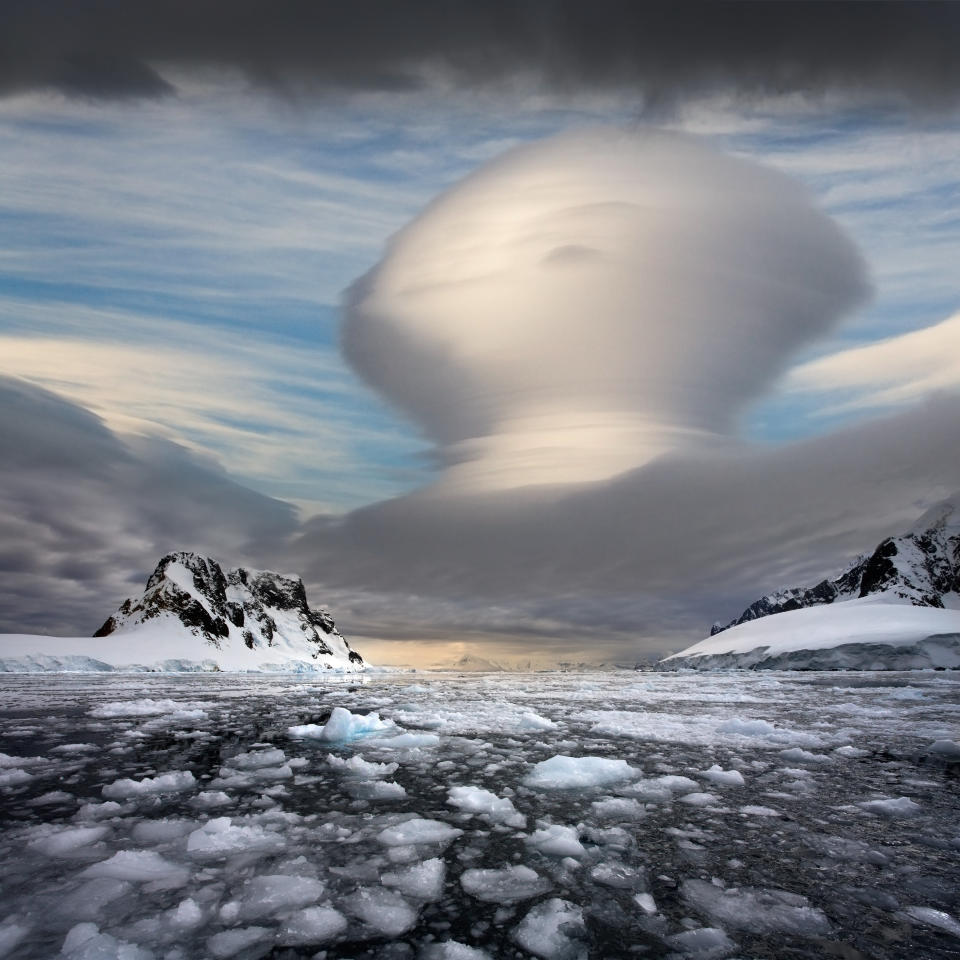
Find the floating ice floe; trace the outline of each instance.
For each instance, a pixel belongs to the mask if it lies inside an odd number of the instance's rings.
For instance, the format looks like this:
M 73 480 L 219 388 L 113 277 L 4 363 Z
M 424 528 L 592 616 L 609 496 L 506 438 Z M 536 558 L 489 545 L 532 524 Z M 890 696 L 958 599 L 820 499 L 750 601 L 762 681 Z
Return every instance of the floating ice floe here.
M 390 846 L 443 843 L 448 843 L 463 834 L 463 830 L 454 827 L 443 821 L 415 817 L 385 829 L 378 834 L 378 840 L 385 845 Z
M 449 789 L 447 803 L 468 813 L 484 815 L 492 822 L 501 823 L 518 828 L 523 828 L 526 824 L 526 818 L 518 812 L 509 798 L 501 798 L 489 791 L 475 786 L 456 786 Z
M 79 876 L 89 878 L 105 878 L 140 883 L 162 881 L 173 887 L 185 885 L 191 872 L 184 866 L 173 863 L 154 851 L 124 850 L 118 852 L 108 859 L 87 867 Z
M 921 811 L 921 806 L 908 798 L 902 796 L 898 798 L 881 798 L 856 804 L 862 809 L 870 813 L 874 813 L 893 818 L 899 818 L 912 817 Z
M 460 879 L 461 885 L 466 892 L 477 899 L 485 902 L 509 904 L 536 897 L 550 890 L 552 885 L 550 881 L 542 877 L 534 870 L 524 865 L 517 865 L 496 869 L 468 869 L 463 872 Z
M 147 777 L 139 781 L 128 778 L 124 778 L 103 786 L 102 793 L 104 797 L 114 800 L 120 800 L 160 794 L 179 793 L 194 789 L 197 783 L 191 771 L 174 771 L 151 778 Z
M 446 869 L 443 860 L 439 858 L 431 858 L 420 863 L 381 875 L 380 881 L 383 885 L 393 888 L 406 897 L 427 902 L 435 902 L 442 897 Z
M 722 926 L 758 934 L 784 933 L 804 937 L 823 936 L 831 930 L 830 924 L 822 911 L 811 906 L 805 897 L 784 891 L 744 887 L 726 889 L 698 879 L 687 879 L 681 885 L 682 897 L 694 908 Z
M 328 765 L 335 770 L 348 776 L 369 779 L 380 778 L 392 775 L 399 767 L 398 762 L 382 763 L 365 760 L 361 755 L 354 755 L 346 759 L 328 753 L 327 760 Z
M 723 770 L 719 765 L 714 765 L 702 772 L 701 776 L 719 786 L 729 787 L 744 786 L 745 782 L 743 775 L 736 769 Z
M 630 779 L 638 776 L 639 772 L 624 760 L 593 756 L 579 757 L 556 755 L 550 759 L 537 763 L 524 781 L 528 787 L 553 789 L 593 787 Z
M 534 831 L 527 839 L 527 844 L 548 855 L 578 858 L 584 856 L 586 852 L 579 839 L 577 828 L 561 825 L 553 824 Z
M 513 936 L 515 942 L 529 952 L 546 960 L 587 960 L 586 932 L 582 909 L 568 900 L 553 898 L 533 907 L 514 931 Z
M 325 725 L 310 724 L 289 726 L 288 733 L 295 738 L 314 739 L 327 742 L 345 743 L 361 738 L 396 728 L 395 721 L 388 719 L 382 719 L 377 711 L 366 715 L 353 714 L 347 708 L 337 706 L 333 710 Z

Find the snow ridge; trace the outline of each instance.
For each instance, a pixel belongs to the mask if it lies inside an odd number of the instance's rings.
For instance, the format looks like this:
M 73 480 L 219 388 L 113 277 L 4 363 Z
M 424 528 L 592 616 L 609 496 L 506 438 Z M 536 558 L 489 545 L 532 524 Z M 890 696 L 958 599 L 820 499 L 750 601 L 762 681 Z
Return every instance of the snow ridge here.
M 709 634 L 714 636 L 735 626 L 775 614 L 880 594 L 889 602 L 944 609 L 960 607 L 960 492 L 926 510 L 907 534 L 883 540 L 871 554 L 861 556 L 845 571 L 833 580 L 826 579 L 811 587 L 786 588 L 761 597 L 728 624 L 715 623 Z

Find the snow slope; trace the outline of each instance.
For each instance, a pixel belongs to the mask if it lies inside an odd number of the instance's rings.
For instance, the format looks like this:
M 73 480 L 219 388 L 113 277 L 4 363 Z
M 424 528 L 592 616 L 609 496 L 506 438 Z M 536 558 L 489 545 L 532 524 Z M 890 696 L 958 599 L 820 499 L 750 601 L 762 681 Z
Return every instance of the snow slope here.
M 287 672 L 337 671 L 354 672 L 364 669 L 364 662 L 339 632 L 328 613 L 310 609 L 301 579 L 241 568 L 224 572 L 217 561 L 190 553 L 174 553 L 163 558 L 147 582 L 143 595 L 126 600 L 92 638 L 0 635 L 0 672 L 60 670 L 101 671 L 116 668 L 152 669 L 176 672 L 202 670 L 281 670 Z
M 894 593 L 881 593 L 860 598 L 793 610 L 747 621 L 706 639 L 660 662 L 661 668 L 726 669 L 804 669 L 815 670 L 848 669 L 890 670 L 932 668 L 960 668 L 960 610 L 907 605 Z
M 728 624 L 714 623 L 711 636 L 749 621 L 806 607 L 829 604 L 884 593 L 889 602 L 950 609 L 960 609 L 960 494 L 956 494 L 928 509 L 904 535 L 885 539 L 871 553 L 860 557 L 835 579 L 822 581 L 810 587 L 785 588 L 761 597 Z

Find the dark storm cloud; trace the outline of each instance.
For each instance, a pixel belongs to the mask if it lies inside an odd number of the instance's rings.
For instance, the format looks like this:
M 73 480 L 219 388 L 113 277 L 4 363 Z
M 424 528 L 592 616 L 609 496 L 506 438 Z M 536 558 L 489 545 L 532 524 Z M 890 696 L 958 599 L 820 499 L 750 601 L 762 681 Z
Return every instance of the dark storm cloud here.
M 11 0 L 0 11 L 0 91 L 49 87 L 82 96 L 157 96 L 170 90 L 162 72 L 168 67 L 237 67 L 258 85 L 282 90 L 337 89 L 404 90 L 422 85 L 428 72 L 457 87 L 495 86 L 519 78 L 556 92 L 636 88 L 647 107 L 666 107 L 687 96 L 725 88 L 742 94 L 847 92 L 902 96 L 916 103 L 953 103 L 960 79 L 960 6 L 948 3 L 672 2 L 640 3 L 629 0 L 420 0 L 410 3 L 376 0 L 322 4 L 309 0 L 169 0 L 131 3 L 127 0 Z
M 91 633 L 124 598 L 139 589 L 161 554 L 172 550 L 193 549 L 234 561 L 294 530 L 296 516 L 292 507 L 235 484 L 213 461 L 205 461 L 178 445 L 162 439 L 115 436 L 95 415 L 47 391 L 10 377 L 0 379 L 0 632 Z

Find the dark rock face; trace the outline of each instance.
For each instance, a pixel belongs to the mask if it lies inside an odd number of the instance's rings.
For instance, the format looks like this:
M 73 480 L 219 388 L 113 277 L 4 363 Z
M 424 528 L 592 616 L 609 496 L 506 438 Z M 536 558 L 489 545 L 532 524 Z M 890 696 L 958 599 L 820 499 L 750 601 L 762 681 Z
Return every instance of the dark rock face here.
M 278 633 L 277 617 L 286 623 L 288 641 L 291 621 L 307 643 L 313 657 L 336 654 L 327 639 L 333 637 L 347 650 L 350 663 L 362 664 L 363 660 L 337 631 L 332 617 L 326 612 L 310 609 L 302 580 L 268 572 L 253 572 L 240 568 L 225 572 L 215 560 L 180 551 L 163 557 L 149 578 L 142 597 L 125 600 L 116 614 L 108 618 L 94 636 L 107 636 L 124 626 L 145 622 L 165 614 L 172 615 L 199 637 L 218 647 L 231 635 L 231 627 L 249 649 L 273 645 Z
M 930 511 L 917 523 L 917 528 L 903 536 L 888 538 L 881 542 L 870 555 L 858 558 L 846 571 L 833 580 L 824 580 L 812 587 L 784 589 L 763 597 L 752 604 L 738 617 L 726 624 L 715 623 L 711 629 L 711 637 L 739 624 L 777 613 L 885 592 L 889 592 L 913 605 L 943 608 L 945 595 L 960 594 L 960 507 L 953 498 Z

